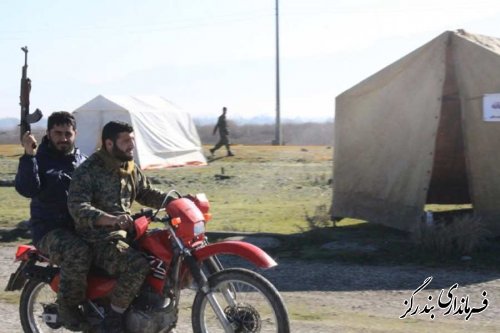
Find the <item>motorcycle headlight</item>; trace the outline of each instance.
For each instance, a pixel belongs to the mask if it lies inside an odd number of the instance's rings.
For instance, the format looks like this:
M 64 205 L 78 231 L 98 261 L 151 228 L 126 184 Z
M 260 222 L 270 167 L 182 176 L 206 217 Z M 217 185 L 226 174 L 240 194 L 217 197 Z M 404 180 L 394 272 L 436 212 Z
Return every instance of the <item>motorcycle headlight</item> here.
M 202 221 L 195 223 L 193 227 L 194 235 L 195 237 L 199 235 L 204 233 L 205 231 L 205 223 Z

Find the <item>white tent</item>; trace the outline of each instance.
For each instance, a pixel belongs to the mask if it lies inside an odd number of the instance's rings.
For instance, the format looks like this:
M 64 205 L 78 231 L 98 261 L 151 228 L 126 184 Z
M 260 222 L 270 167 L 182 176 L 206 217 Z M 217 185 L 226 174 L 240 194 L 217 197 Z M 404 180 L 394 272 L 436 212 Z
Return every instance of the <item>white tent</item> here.
M 143 169 L 149 169 L 191 165 L 202 165 L 206 164 L 198 134 L 190 114 L 180 109 L 164 98 L 159 96 L 105 96 L 99 95 L 72 112 L 77 120 L 78 134 L 76 144 L 83 152 L 89 155 L 101 146 L 101 135 L 102 127 L 108 122 L 114 120 L 125 121 L 133 126 L 136 141 L 135 162 Z

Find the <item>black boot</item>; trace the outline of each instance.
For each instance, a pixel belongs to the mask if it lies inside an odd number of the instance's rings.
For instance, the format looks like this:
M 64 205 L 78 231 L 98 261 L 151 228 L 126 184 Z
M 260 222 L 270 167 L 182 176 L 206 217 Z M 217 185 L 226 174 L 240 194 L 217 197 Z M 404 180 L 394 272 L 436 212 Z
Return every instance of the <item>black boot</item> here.
M 65 328 L 71 331 L 82 331 L 89 328 L 89 324 L 81 311 L 78 305 L 70 305 L 63 301 L 58 301 L 58 310 L 59 320 Z
M 125 332 L 123 326 L 123 314 L 117 312 L 111 309 L 110 309 L 103 321 L 103 327 L 105 332 L 108 333 L 123 333 Z

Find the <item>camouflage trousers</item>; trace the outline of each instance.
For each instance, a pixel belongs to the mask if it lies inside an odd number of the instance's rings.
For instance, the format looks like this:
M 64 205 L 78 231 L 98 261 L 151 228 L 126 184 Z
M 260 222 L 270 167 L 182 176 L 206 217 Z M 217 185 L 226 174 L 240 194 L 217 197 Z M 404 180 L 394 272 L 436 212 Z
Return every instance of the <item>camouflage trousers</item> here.
M 47 233 L 39 242 L 37 248 L 49 257 L 50 261 L 60 267 L 60 284 L 58 294 L 58 300 L 64 302 L 69 305 L 77 305 L 86 300 L 87 280 L 87 276 L 91 262 L 91 253 L 88 243 L 71 231 L 66 229 L 56 229 Z
M 139 292 L 142 285 L 146 277 L 150 270 L 150 266 L 148 261 L 142 253 L 132 248 L 125 242 L 121 240 L 112 240 L 108 241 L 99 241 L 94 243 L 92 248 L 93 264 L 110 274 L 119 276 L 116 285 L 111 295 L 111 304 L 121 308 L 127 308 Z

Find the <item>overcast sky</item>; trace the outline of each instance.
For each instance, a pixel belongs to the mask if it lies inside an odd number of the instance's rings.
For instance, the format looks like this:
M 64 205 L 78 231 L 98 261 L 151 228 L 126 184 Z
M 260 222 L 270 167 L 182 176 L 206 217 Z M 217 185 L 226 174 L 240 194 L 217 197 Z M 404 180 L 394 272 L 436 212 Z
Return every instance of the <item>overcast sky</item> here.
M 31 109 L 39 108 L 47 115 L 56 110 L 73 110 L 99 94 L 161 95 L 198 117 L 217 117 L 223 105 L 228 107 L 228 117 L 274 116 L 276 108 L 275 95 L 275 0 L 97 0 L 75 1 L 51 0 L 0 0 L 0 117 L 19 117 L 19 85 L 24 58 L 20 47 L 27 45 L 29 49 L 28 75 L 32 80 Z M 409 1 L 399 0 L 280 0 L 281 110 L 283 119 L 297 117 L 323 119 L 333 117 L 335 96 L 447 30 L 463 29 L 469 32 L 500 37 L 500 1 L 430 0 Z

